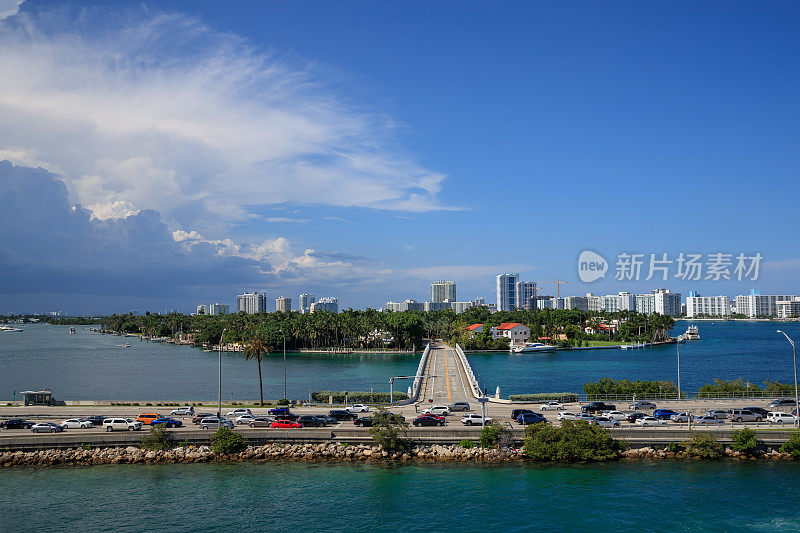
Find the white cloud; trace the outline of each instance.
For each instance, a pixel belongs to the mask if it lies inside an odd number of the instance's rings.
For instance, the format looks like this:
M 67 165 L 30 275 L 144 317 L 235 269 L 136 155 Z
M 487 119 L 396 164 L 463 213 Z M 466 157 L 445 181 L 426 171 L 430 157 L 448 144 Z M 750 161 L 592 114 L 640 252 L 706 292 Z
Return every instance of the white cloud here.
M 9 17 L 16 15 L 18 12 L 23 0 L 0 0 L 0 21 Z
M 349 108 L 337 94 L 336 81 L 311 65 L 298 65 L 253 48 L 237 37 L 212 30 L 195 19 L 178 14 L 148 14 L 133 7 L 112 15 L 81 6 L 76 14 L 64 9 L 21 14 L 0 24 L 0 156 L 22 165 L 34 164 L 60 174 L 67 183 L 72 200 L 98 209 L 97 217 L 114 216 L 114 206 L 126 206 L 122 213 L 153 208 L 186 227 L 210 218 L 232 221 L 244 219 L 254 206 L 289 202 L 411 211 L 446 209 L 437 198 L 444 176 L 416 164 L 395 147 L 393 124 L 379 114 Z M 125 21 L 111 27 L 108 20 Z
M 278 223 L 295 223 L 304 224 L 312 221 L 309 219 L 295 218 L 285 217 L 269 217 L 265 219 L 267 222 Z
M 103 220 L 106 220 L 112 218 L 126 218 L 129 216 L 138 214 L 140 210 L 135 209 L 131 203 L 123 200 L 118 200 L 110 202 L 93 204 L 86 207 L 92 211 L 92 218 Z

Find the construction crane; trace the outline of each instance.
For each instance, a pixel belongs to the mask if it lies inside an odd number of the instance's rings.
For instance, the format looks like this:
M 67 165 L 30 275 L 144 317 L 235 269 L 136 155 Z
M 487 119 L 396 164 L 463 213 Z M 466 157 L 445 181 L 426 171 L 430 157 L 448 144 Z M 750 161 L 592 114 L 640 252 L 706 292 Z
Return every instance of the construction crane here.
M 541 284 L 547 283 L 551 283 L 556 284 L 557 288 L 557 297 L 560 298 L 560 285 L 562 284 L 566 284 L 569 282 L 560 280 L 560 277 L 555 280 L 541 281 L 537 281 L 537 286 Z

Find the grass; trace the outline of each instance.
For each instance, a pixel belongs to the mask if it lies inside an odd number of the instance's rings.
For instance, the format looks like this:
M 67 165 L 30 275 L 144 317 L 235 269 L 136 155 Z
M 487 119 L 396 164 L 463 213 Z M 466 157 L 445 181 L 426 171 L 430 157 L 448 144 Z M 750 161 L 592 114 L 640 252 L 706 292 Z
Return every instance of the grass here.
M 591 347 L 610 346 L 617 346 L 625 344 L 624 342 L 614 341 L 604 341 L 590 340 L 589 342 L 588 340 L 590 348 Z

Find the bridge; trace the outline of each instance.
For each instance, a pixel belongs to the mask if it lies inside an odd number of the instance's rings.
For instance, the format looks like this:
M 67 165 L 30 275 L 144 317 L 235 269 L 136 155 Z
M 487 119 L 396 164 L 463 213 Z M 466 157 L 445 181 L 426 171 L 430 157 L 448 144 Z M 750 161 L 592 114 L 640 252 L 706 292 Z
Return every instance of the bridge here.
M 442 404 L 447 404 L 455 402 L 474 402 L 476 398 L 480 396 L 480 389 L 465 356 L 459 347 L 454 348 L 440 341 L 432 341 L 423 357 L 420 365 L 418 402 Z

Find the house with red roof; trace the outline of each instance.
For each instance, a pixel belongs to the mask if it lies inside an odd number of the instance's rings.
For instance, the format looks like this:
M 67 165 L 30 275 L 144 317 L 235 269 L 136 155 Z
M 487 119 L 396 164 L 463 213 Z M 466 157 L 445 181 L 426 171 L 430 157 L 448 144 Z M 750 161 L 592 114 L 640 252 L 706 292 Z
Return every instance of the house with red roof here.
M 501 323 L 500 325 L 492 328 L 491 330 L 493 339 L 507 338 L 511 340 L 511 344 L 518 344 L 527 342 L 530 338 L 530 328 L 520 323 Z
M 467 334 L 471 337 L 473 337 L 477 334 L 483 332 L 483 328 L 484 324 L 473 324 L 469 326 L 467 326 L 466 330 Z

